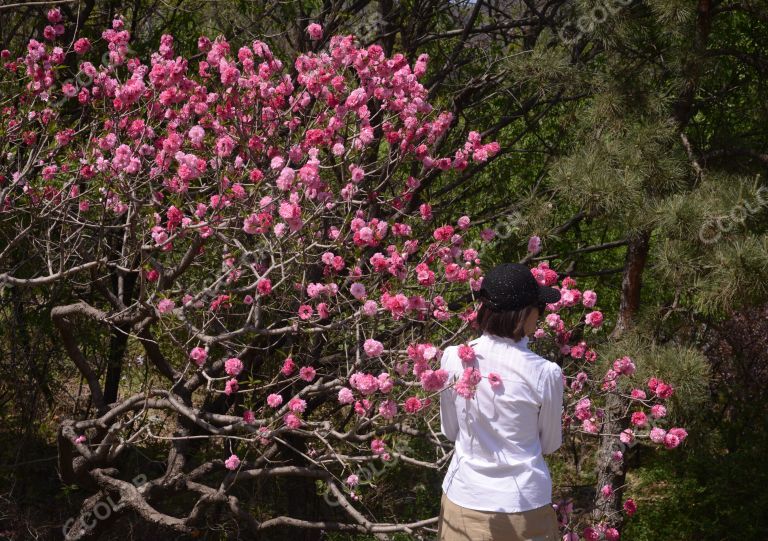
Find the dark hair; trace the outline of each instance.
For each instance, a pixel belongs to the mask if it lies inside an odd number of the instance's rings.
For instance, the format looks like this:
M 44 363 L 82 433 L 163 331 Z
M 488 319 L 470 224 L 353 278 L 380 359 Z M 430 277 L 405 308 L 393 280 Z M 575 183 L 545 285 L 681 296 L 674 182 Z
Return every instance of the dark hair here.
M 537 305 L 530 305 L 518 310 L 511 310 L 499 312 L 494 312 L 482 303 L 477 314 L 476 321 L 478 328 L 481 332 L 512 339 L 517 342 L 521 340 L 525 335 L 525 322 L 532 311 L 538 310 L 540 317 L 544 312 L 545 304 L 542 303 Z

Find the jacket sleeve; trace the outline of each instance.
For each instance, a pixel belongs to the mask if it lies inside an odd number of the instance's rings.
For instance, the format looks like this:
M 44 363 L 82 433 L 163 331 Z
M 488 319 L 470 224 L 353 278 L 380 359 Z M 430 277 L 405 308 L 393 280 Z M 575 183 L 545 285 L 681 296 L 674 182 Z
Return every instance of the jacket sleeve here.
M 452 382 L 451 373 L 449 369 L 449 385 L 440 392 L 440 410 L 441 432 L 449 440 L 455 442 L 459 431 L 458 417 L 455 405 L 455 392 Z M 447 370 L 446 366 L 449 353 L 447 348 L 441 358 L 441 368 Z
M 552 362 L 544 374 L 541 392 L 542 401 L 539 413 L 538 424 L 539 433 L 543 454 L 550 454 L 557 450 L 562 444 L 562 420 L 564 385 L 562 379 L 562 369 Z

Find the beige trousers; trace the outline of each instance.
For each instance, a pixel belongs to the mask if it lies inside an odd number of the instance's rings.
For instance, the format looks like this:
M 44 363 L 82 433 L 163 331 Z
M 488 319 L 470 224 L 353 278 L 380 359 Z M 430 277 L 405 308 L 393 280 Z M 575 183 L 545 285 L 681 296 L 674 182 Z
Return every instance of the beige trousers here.
M 437 541 L 559 541 L 559 528 L 555 510 L 550 504 L 528 511 L 511 513 L 480 511 L 465 508 L 454 503 L 442 494 Z

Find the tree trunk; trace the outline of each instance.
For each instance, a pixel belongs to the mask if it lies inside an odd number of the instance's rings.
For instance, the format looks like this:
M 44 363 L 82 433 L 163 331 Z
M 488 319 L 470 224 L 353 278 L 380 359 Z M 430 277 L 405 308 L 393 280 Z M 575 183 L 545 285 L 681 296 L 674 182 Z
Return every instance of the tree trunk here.
M 620 527 L 623 519 L 621 512 L 623 499 L 623 488 L 618 488 L 625 484 L 626 461 L 613 461 L 612 454 L 624 447 L 617 438 L 608 436 L 601 439 L 597 458 L 597 479 L 594 515 L 594 520 L 604 520 L 614 527 Z M 646 263 L 649 249 L 650 231 L 644 231 L 630 238 L 626 255 L 623 274 L 619 314 L 616 326 L 609 337 L 615 340 L 631 327 L 640 304 L 641 279 Z M 627 419 L 623 418 L 625 405 L 622 398 L 611 392 L 606 399 L 603 433 L 618 434 L 627 427 Z M 615 489 L 612 498 L 602 497 L 600 490 L 605 484 Z
M 124 324 L 111 328 L 110 337 L 110 343 L 104 389 L 104 396 L 105 404 L 109 404 L 117 401 L 119 387 L 125 353 L 127 349 L 128 336 L 132 326 Z M 126 306 L 132 304 L 133 293 L 136 277 L 136 273 L 127 273 L 123 279 L 123 283 L 124 291 L 121 291 L 117 283 L 119 278 L 115 277 L 114 291 L 116 295 L 122 294 L 123 298 L 121 299 Z
M 632 324 L 640 303 L 641 279 L 645 266 L 649 249 L 650 231 L 643 231 L 630 238 L 625 259 L 623 274 L 620 304 L 618 317 L 616 325 L 610 336 L 611 339 L 615 339 L 622 335 Z

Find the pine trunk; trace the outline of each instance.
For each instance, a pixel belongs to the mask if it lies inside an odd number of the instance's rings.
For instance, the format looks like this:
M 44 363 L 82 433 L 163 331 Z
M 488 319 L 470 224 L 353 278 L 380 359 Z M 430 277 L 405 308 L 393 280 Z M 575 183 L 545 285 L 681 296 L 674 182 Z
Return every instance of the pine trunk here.
M 604 520 L 613 527 L 620 528 L 623 518 L 621 511 L 623 499 L 623 488 L 626 472 L 625 466 L 626 461 L 614 461 L 611 456 L 623 446 L 616 437 L 605 437 L 601 439 L 597 457 L 597 480 L 595 504 L 593 515 L 594 520 Z M 611 339 L 616 339 L 631 326 L 640 304 L 641 280 L 649 249 L 650 231 L 643 231 L 630 239 L 624 264 L 619 315 L 616 326 L 611 334 Z M 604 421 L 602 433 L 618 434 L 627 427 L 627 421 L 624 417 L 624 404 L 622 398 L 616 394 L 610 392 L 606 400 Z M 602 498 L 600 490 L 605 484 L 614 488 L 614 495 L 610 498 Z

